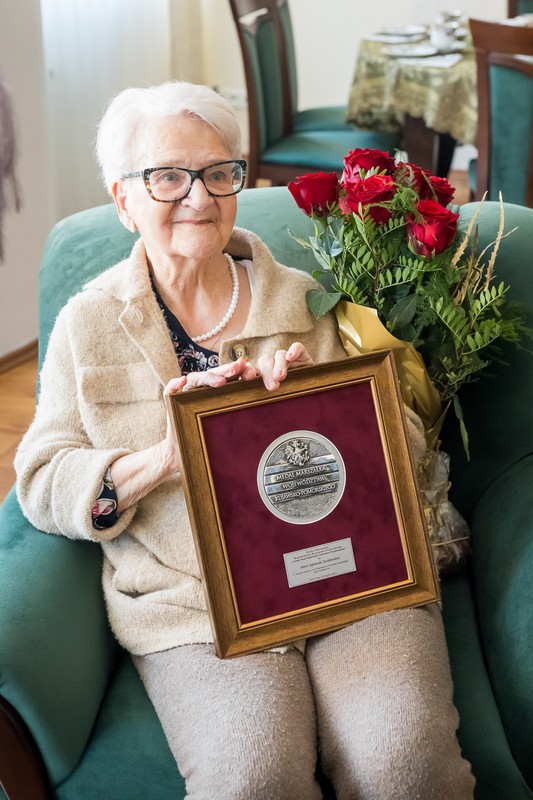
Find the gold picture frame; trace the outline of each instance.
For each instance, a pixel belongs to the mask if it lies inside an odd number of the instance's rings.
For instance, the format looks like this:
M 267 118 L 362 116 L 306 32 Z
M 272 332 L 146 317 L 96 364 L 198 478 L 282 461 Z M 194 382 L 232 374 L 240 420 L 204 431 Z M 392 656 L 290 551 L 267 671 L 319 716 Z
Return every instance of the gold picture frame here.
M 439 599 L 439 587 L 407 438 L 405 418 L 392 353 L 385 351 L 290 371 L 278 390 L 269 393 L 260 379 L 230 382 L 218 389 L 202 388 L 166 398 L 183 459 L 182 478 L 217 654 L 224 658 L 277 647 L 314 635 L 326 633 L 378 612 L 429 603 Z

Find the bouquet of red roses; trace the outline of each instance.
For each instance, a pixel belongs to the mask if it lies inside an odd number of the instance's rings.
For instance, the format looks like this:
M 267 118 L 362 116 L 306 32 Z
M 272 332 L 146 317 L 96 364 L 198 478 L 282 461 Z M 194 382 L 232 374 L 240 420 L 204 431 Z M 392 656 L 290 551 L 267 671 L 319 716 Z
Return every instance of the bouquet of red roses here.
M 495 281 L 494 266 L 499 243 L 503 237 L 503 205 L 499 229 L 490 252 L 477 256 L 475 217 L 464 235 L 457 232 L 458 215 L 447 207 L 456 191 L 446 179 L 434 176 L 412 163 L 397 162 L 386 152 L 358 148 L 344 157 L 344 169 L 340 182 L 336 174 L 314 173 L 298 178 L 288 186 L 298 205 L 314 221 L 314 234 L 307 240 L 297 239 L 302 245 L 312 250 L 319 264 L 315 276 L 327 285 L 328 291 L 314 290 L 308 293 L 308 305 L 317 318 L 343 301 L 374 309 L 387 332 L 403 342 L 411 344 L 420 356 L 444 409 L 453 401 L 458 417 L 462 419 L 457 393 L 462 384 L 475 379 L 497 353 L 498 343 L 504 340 L 518 344 L 527 331 L 521 312 L 507 300 L 508 285 Z

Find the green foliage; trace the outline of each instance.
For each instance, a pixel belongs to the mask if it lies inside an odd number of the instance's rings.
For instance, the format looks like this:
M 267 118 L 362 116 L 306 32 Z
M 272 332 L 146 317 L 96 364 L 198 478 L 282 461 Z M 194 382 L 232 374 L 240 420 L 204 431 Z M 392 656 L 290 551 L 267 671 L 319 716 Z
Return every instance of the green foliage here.
M 338 292 L 327 292 L 319 290 L 308 290 L 306 297 L 308 306 L 314 316 L 318 319 L 332 309 L 342 298 L 342 294 Z

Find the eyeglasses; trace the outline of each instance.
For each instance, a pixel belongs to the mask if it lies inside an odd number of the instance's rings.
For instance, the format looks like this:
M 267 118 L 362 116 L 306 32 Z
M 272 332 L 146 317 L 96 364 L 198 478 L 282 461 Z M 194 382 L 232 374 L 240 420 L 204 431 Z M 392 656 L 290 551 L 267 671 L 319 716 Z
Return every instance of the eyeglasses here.
M 188 196 L 195 180 L 200 179 L 209 195 L 216 197 L 224 197 L 236 194 L 242 190 L 246 175 L 246 160 L 233 160 L 215 163 L 199 170 L 193 170 L 177 167 L 164 167 L 148 168 L 141 171 L 129 173 L 122 175 L 123 179 L 142 177 L 148 193 L 153 200 L 160 202 L 176 202 Z

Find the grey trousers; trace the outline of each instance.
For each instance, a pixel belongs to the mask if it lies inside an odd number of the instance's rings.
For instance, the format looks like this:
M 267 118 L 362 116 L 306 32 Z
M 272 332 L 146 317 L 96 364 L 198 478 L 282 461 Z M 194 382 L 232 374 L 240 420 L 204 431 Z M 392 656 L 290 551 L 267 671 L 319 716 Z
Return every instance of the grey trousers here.
M 187 788 L 187 797 L 193 800 L 318 800 L 323 796 L 314 776 L 318 754 L 323 770 L 335 787 L 337 800 L 472 800 L 474 783 L 469 764 L 462 758 L 456 736 L 458 715 L 452 701 L 452 686 L 440 612 L 436 605 L 379 614 L 330 634 L 308 640 L 305 657 L 293 647 L 284 653 L 267 652 L 229 660 L 218 659 L 212 645 L 190 645 L 133 659 L 157 712 Z

